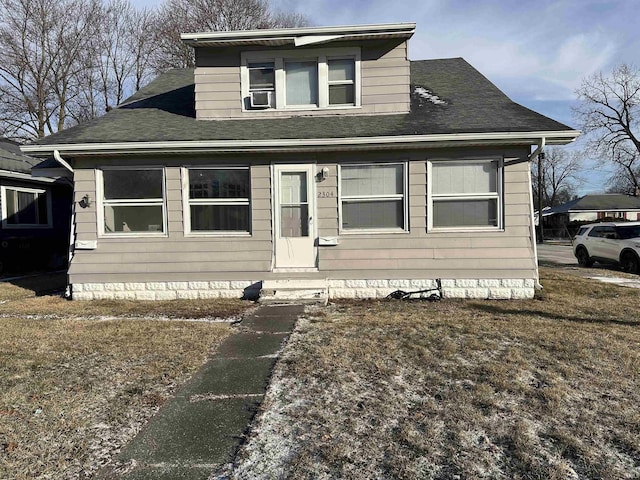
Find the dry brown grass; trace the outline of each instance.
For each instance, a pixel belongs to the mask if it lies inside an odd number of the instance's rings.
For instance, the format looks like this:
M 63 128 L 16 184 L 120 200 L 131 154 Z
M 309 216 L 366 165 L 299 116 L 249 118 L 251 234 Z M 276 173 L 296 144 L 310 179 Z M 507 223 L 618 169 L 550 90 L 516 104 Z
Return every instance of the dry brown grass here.
M 238 301 L 144 302 L 70 302 L 55 296 L 35 297 L 33 291 L 6 284 L 0 284 L 0 314 L 5 318 L 0 318 L 0 479 L 23 479 L 46 478 L 65 479 L 88 478 L 153 415 L 180 383 L 187 379 L 230 332 L 228 324 L 205 322 L 158 321 L 154 318 L 207 318 L 237 315 L 249 308 L 250 304 Z M 99 318 L 104 317 L 143 317 L 145 321 Z
M 31 316 L 64 319 L 72 317 L 77 318 L 121 317 L 138 318 L 207 319 L 236 317 L 253 307 L 253 303 L 237 299 L 221 299 L 148 301 L 110 300 L 80 301 L 69 301 L 58 295 L 35 296 L 33 292 L 11 285 L 4 285 L 0 290 L 0 317 L 15 316 Z
M 640 291 L 601 283 L 543 268 L 544 294 L 532 301 L 446 301 L 435 303 L 391 301 L 342 303 L 302 323 L 284 352 L 253 439 L 247 444 L 235 473 L 236 478 L 463 479 L 556 479 L 599 478 L 640 478 Z

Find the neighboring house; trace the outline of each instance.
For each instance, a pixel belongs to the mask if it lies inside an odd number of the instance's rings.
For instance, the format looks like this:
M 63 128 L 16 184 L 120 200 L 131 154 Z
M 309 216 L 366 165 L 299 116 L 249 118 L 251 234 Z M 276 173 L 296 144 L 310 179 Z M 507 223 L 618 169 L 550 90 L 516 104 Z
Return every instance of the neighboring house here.
M 543 225 L 545 233 L 545 237 L 562 238 L 574 236 L 580 225 L 602 221 L 640 221 L 640 197 L 622 194 L 597 194 L 593 195 L 586 195 L 563 204 L 543 210 Z
M 22 154 L 18 144 L 0 137 L 0 204 L 2 216 L 0 224 L 0 271 L 4 274 L 65 267 L 68 258 L 72 192 L 72 185 L 66 180 L 32 176 L 31 169 L 40 161 Z
M 533 297 L 537 274 L 529 169 L 532 145 L 567 144 L 579 136 L 577 131 L 514 103 L 462 58 L 408 61 L 407 42 L 414 32 L 415 23 L 187 34 L 182 39 L 196 49 L 196 70 L 169 70 L 105 116 L 46 138 L 22 149 L 33 155 L 59 158 L 74 167 L 75 199 L 89 198 L 87 208 L 77 208 L 75 253 L 69 271 L 74 299 L 127 298 L 156 299 L 252 295 L 263 286 L 277 290 L 287 282 L 327 287 L 332 297 L 381 297 L 396 289 L 414 290 L 431 286 L 441 277 L 445 295 L 454 297 L 507 298 Z

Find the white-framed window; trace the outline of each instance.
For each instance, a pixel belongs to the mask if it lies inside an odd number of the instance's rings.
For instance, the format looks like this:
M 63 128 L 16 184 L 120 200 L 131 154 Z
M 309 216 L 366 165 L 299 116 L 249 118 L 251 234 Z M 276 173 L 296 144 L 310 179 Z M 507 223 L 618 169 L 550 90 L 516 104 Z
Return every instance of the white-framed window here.
M 495 159 L 482 159 L 478 160 L 444 161 L 434 161 L 428 162 L 427 180 L 429 201 L 428 206 L 428 227 L 433 230 L 497 230 L 503 228 L 502 221 L 503 200 L 502 195 L 502 175 L 503 165 L 501 160 Z
M 99 200 L 98 213 L 99 233 L 106 236 L 151 236 L 166 235 L 167 227 L 165 197 L 165 184 L 164 169 L 160 167 L 137 167 L 97 169 L 97 196 Z
M 351 108 L 360 107 L 360 48 L 344 48 L 274 51 L 245 52 L 241 53 L 241 85 L 244 111 L 276 110 L 287 109 L 295 110 L 314 109 Z M 268 101 L 268 107 L 263 103 Z
M 328 68 L 328 102 L 330 106 L 341 105 L 355 105 L 355 63 L 353 58 L 330 58 L 327 60 Z
M 342 232 L 403 232 L 408 231 L 407 180 L 407 165 L 405 161 L 401 163 L 387 163 L 344 165 L 339 166 L 340 227 Z
M 250 234 L 251 217 L 250 212 L 250 198 L 251 194 L 250 171 L 248 167 L 191 167 L 183 169 L 184 193 L 186 199 L 185 224 L 186 234 L 215 234 L 219 235 Z
M 6 186 L 1 186 L 2 227 L 7 228 L 52 228 L 52 223 L 51 200 L 49 192 L 44 189 L 22 187 Z
M 249 90 L 249 107 L 254 108 L 275 108 L 275 65 L 273 61 L 265 61 L 261 62 L 247 63 Z

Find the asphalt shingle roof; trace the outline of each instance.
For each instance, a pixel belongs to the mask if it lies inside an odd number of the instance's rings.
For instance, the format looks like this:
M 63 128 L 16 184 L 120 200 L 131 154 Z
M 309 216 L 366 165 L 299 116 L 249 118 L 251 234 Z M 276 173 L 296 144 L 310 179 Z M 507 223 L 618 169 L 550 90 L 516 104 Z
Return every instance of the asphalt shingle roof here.
M 195 116 L 194 74 L 192 69 L 176 69 L 163 74 L 119 106 L 103 116 L 39 140 L 38 144 L 55 144 L 170 141 L 304 139 L 466 133 L 547 131 L 571 130 L 571 128 L 515 103 L 462 58 L 411 61 L 411 111 L 407 114 L 356 116 L 298 116 L 287 118 L 205 121 L 196 121 Z M 435 103 L 419 93 L 426 90 L 445 102 Z
M 25 156 L 21 152 L 18 144 L 7 139 L 0 138 L 0 170 L 23 173 L 30 173 L 31 167 L 38 163 L 40 160 Z

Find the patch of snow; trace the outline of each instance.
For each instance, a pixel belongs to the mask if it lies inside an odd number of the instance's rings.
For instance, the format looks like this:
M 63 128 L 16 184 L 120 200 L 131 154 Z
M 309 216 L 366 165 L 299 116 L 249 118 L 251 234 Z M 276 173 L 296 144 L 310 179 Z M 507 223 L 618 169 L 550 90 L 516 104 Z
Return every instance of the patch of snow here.
M 446 101 L 442 100 L 436 95 L 435 95 L 428 90 L 419 86 L 415 86 L 414 93 L 425 99 L 430 102 L 437 105 L 446 105 Z

